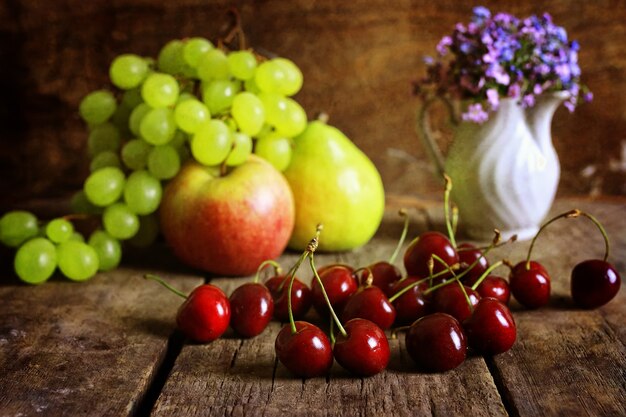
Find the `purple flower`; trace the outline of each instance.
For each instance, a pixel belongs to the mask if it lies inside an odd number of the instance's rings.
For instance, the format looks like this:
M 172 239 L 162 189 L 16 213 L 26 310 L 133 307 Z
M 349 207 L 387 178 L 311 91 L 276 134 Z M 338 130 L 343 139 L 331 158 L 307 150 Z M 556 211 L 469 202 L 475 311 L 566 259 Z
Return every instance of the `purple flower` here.
M 462 114 L 462 119 L 465 121 L 469 121 L 481 124 L 487 120 L 488 120 L 488 115 L 486 111 L 485 111 L 480 103 L 476 103 L 469 105 L 467 112 Z
M 487 99 L 490 105 L 492 110 L 497 110 L 497 109 L 499 105 L 499 95 L 498 91 L 494 88 L 489 88 L 491 89 L 487 89 L 486 93 Z
M 509 88 L 507 92 L 507 96 L 513 98 L 517 98 L 519 97 L 521 92 L 521 88 L 519 84 L 512 84 Z
M 522 99 L 522 106 L 525 107 L 530 107 L 534 106 L 535 102 L 535 96 L 531 94 L 526 94 Z
M 452 38 L 449 36 L 444 36 L 440 41 L 438 44 L 436 49 L 441 56 L 444 56 L 447 52 L 449 46 L 452 45 Z
M 510 83 L 510 78 L 509 74 L 505 72 L 504 68 L 498 64 L 494 64 L 487 69 L 486 74 L 488 77 L 492 77 L 497 83 L 505 86 Z
M 583 101 L 586 102 L 591 102 L 593 99 L 593 93 L 591 92 L 586 92 L 583 96 Z

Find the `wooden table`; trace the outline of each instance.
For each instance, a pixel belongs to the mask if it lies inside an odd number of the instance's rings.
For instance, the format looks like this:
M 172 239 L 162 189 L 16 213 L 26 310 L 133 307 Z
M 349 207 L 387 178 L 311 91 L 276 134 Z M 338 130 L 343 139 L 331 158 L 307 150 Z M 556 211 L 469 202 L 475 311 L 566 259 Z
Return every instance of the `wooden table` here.
M 206 281 L 199 272 L 186 269 L 176 262 L 165 248 L 154 248 L 147 254 L 126 257 L 123 266 L 79 285 L 57 277 L 39 287 L 20 285 L 6 268 L 0 274 L 0 416 L 117 415 L 195 416 L 216 415 L 408 415 L 465 416 L 501 415 L 626 416 L 626 292 L 623 288 L 614 300 L 598 310 L 576 310 L 569 298 L 569 272 L 578 261 L 603 255 L 604 246 L 600 235 L 588 221 L 581 219 L 556 222 L 538 241 L 534 257 L 551 271 L 553 292 L 550 307 L 533 311 L 525 310 L 513 301 L 511 306 L 518 328 L 518 339 L 510 351 L 488 359 L 472 354 L 459 368 L 440 375 L 419 372 L 405 351 L 403 336 L 390 340 L 392 356 L 388 371 L 366 379 L 352 377 L 335 364 L 327 378 L 296 379 L 275 359 L 274 340 L 281 325 L 274 321 L 262 335 L 248 340 L 238 339 L 230 330 L 223 338 L 206 345 L 187 343 L 174 329 L 174 317 L 181 300 L 155 283 L 142 280 L 144 272 L 158 273 L 186 292 Z M 317 255 L 317 265 L 338 261 L 360 266 L 389 257 L 401 230 L 401 220 L 394 214 L 398 205 L 411 206 L 411 237 L 429 228 L 442 229 L 441 207 L 438 203 L 424 204 L 404 199 L 390 199 L 389 209 L 375 239 L 365 247 L 349 253 Z M 626 279 L 626 202 L 622 201 L 597 201 L 562 199 L 555 204 L 553 214 L 575 207 L 591 212 L 603 222 L 612 240 L 612 262 Z M 520 242 L 500 248 L 490 259 L 522 260 L 529 242 Z M 209 280 L 229 292 L 249 278 L 234 279 L 216 278 Z M 298 254 L 288 252 L 280 260 L 284 266 L 291 266 Z M 305 269 L 300 278 L 308 281 L 312 275 Z

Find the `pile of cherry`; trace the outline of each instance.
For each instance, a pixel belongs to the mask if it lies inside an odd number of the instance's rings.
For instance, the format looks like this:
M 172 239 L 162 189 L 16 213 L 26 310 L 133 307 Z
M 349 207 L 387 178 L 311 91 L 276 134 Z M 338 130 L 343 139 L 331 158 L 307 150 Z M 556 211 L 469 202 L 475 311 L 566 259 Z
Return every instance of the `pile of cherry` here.
M 516 339 L 516 325 L 508 306 L 511 294 L 525 308 L 536 308 L 546 305 L 550 298 L 550 275 L 541 264 L 530 259 L 535 241 L 544 228 L 557 219 L 583 216 L 593 221 L 602 233 L 606 244 L 605 259 L 587 260 L 576 265 L 571 274 L 571 293 L 574 303 L 583 308 L 596 308 L 609 302 L 618 292 L 621 280 L 616 269 L 606 261 L 609 254 L 608 236 L 599 222 L 590 214 L 575 209 L 559 215 L 544 224 L 531 243 L 527 259 L 513 265 L 505 260 L 490 265 L 485 255 L 500 243 L 497 230 L 493 242 L 484 249 L 466 243 L 456 246 L 453 223 L 446 208 L 447 235 L 434 231 L 424 232 L 410 243 L 404 254 L 405 277 L 393 264 L 406 236 L 408 221 L 405 215 L 405 226 L 397 248 L 389 261 L 379 261 L 359 270 L 344 264 L 327 265 L 317 270 L 314 259 L 321 228 L 293 267 L 284 275 L 275 261 L 267 261 L 260 266 L 254 281 L 240 285 L 228 299 L 221 289 L 209 284 L 198 287 L 188 296 L 172 289 L 186 299 L 178 311 L 177 325 L 186 336 L 198 342 L 209 342 L 220 337 L 230 325 L 242 337 L 253 337 L 263 332 L 272 318 L 287 323 L 278 334 L 275 344 L 276 354 L 281 363 L 299 377 L 325 376 L 335 360 L 348 371 L 359 376 L 375 375 L 386 368 L 391 356 L 386 331 L 395 325 L 395 331 L 406 330 L 406 350 L 420 368 L 427 371 L 442 372 L 459 366 L 465 359 L 469 348 L 481 355 L 493 355 L 509 351 Z M 330 320 L 329 336 L 316 325 L 302 320 L 312 306 L 323 320 Z M 313 275 L 311 288 L 296 277 L 296 272 L 307 259 Z M 275 274 L 263 284 L 259 282 L 260 271 L 270 265 L 274 266 Z M 503 277 L 493 275 L 491 271 L 504 264 L 510 267 L 508 281 Z M 169 286 L 157 277 L 147 276 Z

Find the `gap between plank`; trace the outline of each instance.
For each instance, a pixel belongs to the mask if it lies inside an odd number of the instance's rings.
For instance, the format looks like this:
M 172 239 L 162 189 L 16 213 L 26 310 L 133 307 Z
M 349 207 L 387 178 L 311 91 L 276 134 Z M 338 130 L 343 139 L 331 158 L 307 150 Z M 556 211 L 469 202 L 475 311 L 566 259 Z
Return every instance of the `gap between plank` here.
M 483 357 L 498 392 L 500 396 L 501 401 L 507 413 L 510 417 L 518 417 L 520 416 L 519 412 L 514 403 L 511 397 L 510 392 L 506 386 L 504 379 L 493 357 Z

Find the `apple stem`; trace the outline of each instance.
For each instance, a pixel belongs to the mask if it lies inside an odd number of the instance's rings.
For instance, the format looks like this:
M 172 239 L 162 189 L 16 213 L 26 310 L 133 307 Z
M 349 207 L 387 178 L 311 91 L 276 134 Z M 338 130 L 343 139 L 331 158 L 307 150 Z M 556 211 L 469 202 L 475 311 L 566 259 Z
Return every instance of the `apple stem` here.
M 255 276 L 253 280 L 254 283 L 258 283 L 260 280 L 260 275 L 263 269 L 264 269 L 269 265 L 273 266 L 275 271 L 275 275 L 278 276 L 282 273 L 282 269 L 280 265 L 275 261 L 270 259 L 268 260 L 263 261 L 257 269 Z
M 453 247 L 456 249 L 456 245 L 455 236 L 453 229 L 452 224 L 450 217 L 450 194 L 452 187 L 452 180 L 448 175 L 444 173 L 445 186 L 444 191 L 444 214 L 446 226 L 448 233 L 449 239 Z
M 476 290 L 476 289 L 489 274 L 495 269 L 500 266 L 504 264 L 504 261 L 498 261 L 485 270 L 478 280 L 473 284 L 471 288 L 472 290 Z
M 409 291 L 414 287 L 418 285 L 431 279 L 430 276 L 419 280 L 411 284 L 399 291 L 388 299 L 391 303 L 401 296 L 405 293 Z M 448 273 L 448 269 L 434 274 L 431 278 L 435 278 Z M 458 264 L 456 264 L 449 267 L 453 269 L 457 269 L 461 266 Z M 406 279 L 406 277 L 399 281 L 399 282 Z
M 409 222 L 409 218 L 407 214 L 406 209 L 401 208 L 398 213 L 400 216 L 404 218 L 404 224 L 402 232 L 400 238 L 396 247 L 388 262 L 393 265 L 403 245 L 407 235 L 408 231 Z
M 314 261 L 314 255 L 312 252 L 309 260 L 311 268 L 313 272 L 315 278 L 320 286 L 324 298 L 328 306 L 330 313 L 338 328 L 341 333 L 344 337 L 347 337 L 347 333 L 344 327 L 343 327 L 334 310 L 329 299 L 324 286 L 320 277 L 316 269 Z
M 157 282 L 175 294 L 185 299 L 188 297 L 188 296 L 179 290 L 173 287 L 162 279 L 162 278 L 156 275 L 152 274 L 145 274 L 144 277 L 146 279 L 152 280 Z
M 564 218 L 578 217 L 582 214 L 580 210 L 574 209 L 569 211 L 562 213 L 552 218 L 542 225 L 536 234 L 533 238 L 529 247 L 529 248 L 526 260 L 526 270 L 530 270 L 530 264 L 531 254 L 535 243 L 538 237 L 543 231 L 547 226 L 559 219 Z
M 322 112 L 319 113 L 316 119 L 316 120 L 321 122 L 322 123 L 327 124 L 329 119 L 329 117 L 328 113 L 322 111 Z

